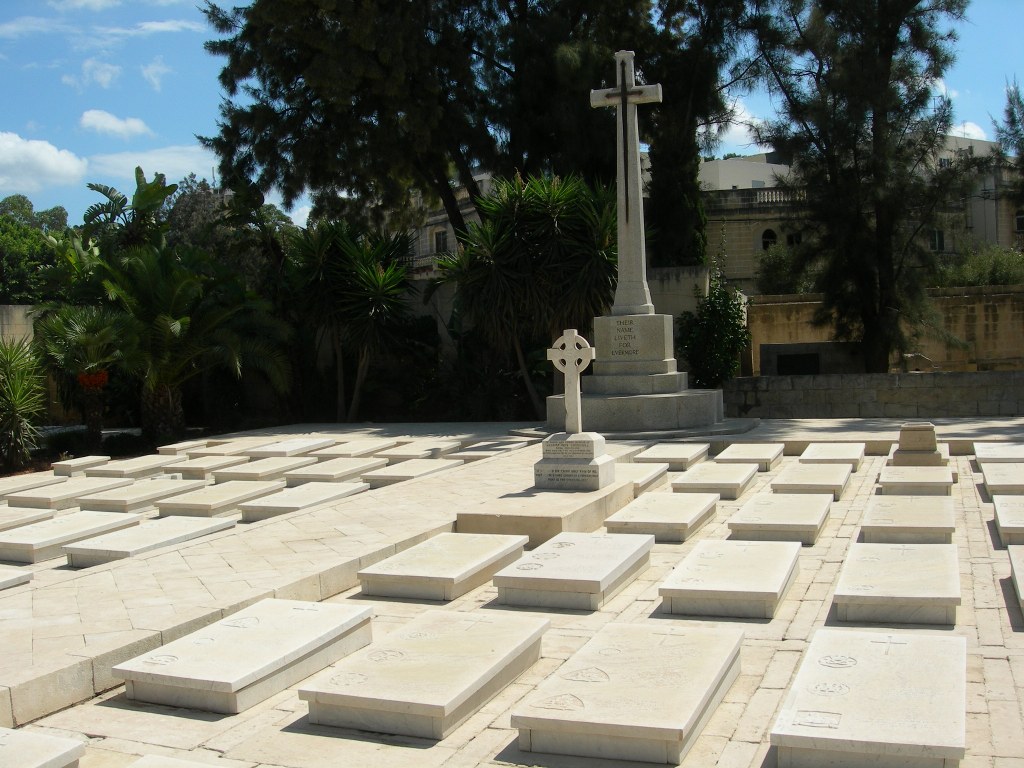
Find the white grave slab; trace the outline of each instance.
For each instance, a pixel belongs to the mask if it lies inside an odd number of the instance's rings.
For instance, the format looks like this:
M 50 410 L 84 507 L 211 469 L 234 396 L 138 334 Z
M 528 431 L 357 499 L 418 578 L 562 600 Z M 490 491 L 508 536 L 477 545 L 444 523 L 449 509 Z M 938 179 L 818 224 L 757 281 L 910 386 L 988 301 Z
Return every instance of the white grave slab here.
M 84 510 L 120 512 L 138 512 L 153 509 L 157 501 L 204 487 L 207 483 L 203 480 L 181 480 L 165 478 L 156 478 L 139 481 L 122 487 L 80 497 L 78 506 Z
M 634 490 L 634 496 L 638 497 L 650 490 L 667 484 L 669 464 L 665 463 L 616 463 L 614 472 L 616 481 L 632 481 Z
M 175 456 L 157 455 L 147 455 L 128 459 L 108 462 L 99 466 L 86 469 L 85 473 L 86 477 L 105 477 L 138 479 L 161 474 L 164 467 L 177 461 Z
M 237 511 L 240 504 L 269 494 L 285 488 L 285 481 L 281 479 L 266 481 L 230 481 L 207 486 L 169 499 L 165 499 L 155 502 L 161 518 L 174 515 L 209 517 L 226 515 Z
M 498 591 L 498 602 L 503 604 L 583 610 L 597 610 L 648 567 L 654 540 L 653 535 L 613 534 L 604 535 L 566 532 L 557 535 L 494 575 L 493 582 Z
M 1023 612 L 1024 610 L 1024 546 L 1018 545 L 1011 545 L 1007 547 L 1011 570 L 1011 577 L 1017 596 L 1018 601 Z
M 249 457 L 242 455 L 235 456 L 208 456 L 191 459 L 179 456 L 177 461 L 164 467 L 162 471 L 166 474 L 178 474 L 184 479 L 197 479 L 206 480 L 211 478 L 213 472 L 246 463 Z
M 732 443 L 714 457 L 714 462 L 722 464 L 740 464 L 757 463 L 759 472 L 766 472 L 778 466 L 782 459 L 785 444 L 777 443 Z
M 25 570 L 14 566 L 0 565 L 0 590 L 6 589 L 15 586 L 29 582 L 33 577 L 33 571 Z
M 976 458 L 982 467 L 986 463 L 1024 463 L 1024 443 L 982 442 L 975 442 L 973 446 Z
M 804 450 L 799 458 L 799 463 L 820 464 L 849 464 L 853 472 L 858 471 L 865 457 L 866 443 L 810 443 Z
M 994 519 L 1001 543 L 1005 546 L 1024 544 L 1024 496 L 1002 495 L 997 495 L 992 497 L 994 508 Z
M 381 468 L 387 465 L 388 459 L 372 457 L 352 457 L 348 458 L 334 458 L 285 472 L 284 476 L 289 486 L 296 486 L 306 483 L 316 482 L 325 483 L 334 483 L 358 479 L 361 474 Z
M 68 565 L 73 568 L 85 568 L 135 556 L 162 547 L 180 543 L 233 527 L 236 521 L 228 519 L 212 519 L 178 516 L 145 521 L 135 526 L 65 545 L 62 550 L 67 557 Z
M 93 511 L 80 511 L 0 533 L 0 560 L 24 563 L 35 563 L 63 556 L 62 547 L 71 543 L 138 524 L 143 515 Z
M 519 439 L 497 440 L 474 443 L 463 449 L 446 455 L 447 458 L 458 459 L 468 462 L 485 459 L 525 447 L 538 441 L 534 439 L 521 438 Z
M 209 768 L 210 763 L 199 763 L 194 761 L 177 759 L 160 755 L 146 755 L 131 763 L 127 768 Z
M 386 458 L 392 464 L 415 459 L 438 459 L 461 448 L 461 441 L 450 439 L 419 439 L 375 452 L 374 455 L 379 458 Z
M 867 543 L 906 543 L 915 544 L 938 543 L 951 543 L 955 525 L 955 511 L 952 497 L 936 496 L 870 496 L 861 523 L 861 540 Z
M 490 581 L 495 573 L 519 559 L 528 540 L 527 536 L 457 533 L 442 533 L 358 572 L 363 594 L 429 600 L 452 600 Z
M 709 444 L 703 443 L 666 442 L 656 444 L 643 451 L 633 458 L 634 462 L 668 463 L 670 471 L 685 471 L 692 466 L 705 460 L 708 456 Z
M 331 458 L 351 458 L 369 456 L 391 448 L 402 442 L 408 442 L 389 438 L 360 438 L 358 439 L 347 439 L 343 442 L 330 447 L 314 451 L 310 455 L 316 456 L 320 461 Z
M 0 531 L 16 528 L 52 518 L 58 510 L 15 507 L 5 505 L 0 507 Z
M 715 516 L 719 496 L 715 494 L 685 493 L 649 493 L 641 496 L 607 518 L 604 525 L 609 533 L 652 534 L 657 542 L 681 542 L 686 540 Z
M 564 754 L 607 759 L 678 764 L 697 738 L 739 673 L 743 631 L 732 627 L 673 627 L 668 621 L 645 624 L 608 624 L 513 709 L 510 724 L 519 730 L 519 748 L 525 751 Z
M 733 539 L 760 541 L 778 541 L 799 542 L 810 547 L 814 544 L 827 522 L 833 497 L 832 493 L 822 494 L 796 494 L 773 493 L 754 496 L 729 518 L 728 525 Z
M 9 494 L 7 500 L 9 506 L 62 510 L 77 506 L 79 497 L 129 485 L 134 481 L 126 478 L 101 478 L 73 477 L 62 483 L 43 486 Z
M 190 458 L 198 458 L 206 456 L 226 456 L 243 455 L 245 451 L 279 441 L 273 436 L 266 436 L 262 437 L 234 438 L 187 450 L 185 454 Z
M 318 603 L 289 600 L 265 599 L 228 617 L 136 658 L 112 667 L 113 676 L 126 680 L 126 694 L 128 699 L 223 713 L 239 713 L 318 671 L 370 642 L 372 608 L 345 603 Z
M 6 498 L 10 494 L 34 488 L 66 482 L 67 476 L 60 476 L 48 471 L 11 476 L 0 478 L 0 499 Z
M 721 499 L 734 500 L 740 498 L 752 485 L 758 471 L 758 464 L 721 464 L 714 462 L 703 462 L 670 479 L 673 491 L 679 493 L 713 493 L 719 495 Z
M 956 544 L 925 544 L 921 545 L 852 543 L 839 575 L 833 599 L 839 621 L 871 622 L 887 624 L 955 624 L 957 607 L 961 604 L 959 569 Z
M 369 489 L 369 484 L 356 482 L 312 482 L 281 490 L 240 504 L 243 522 L 253 522 L 331 502 Z
M 878 481 L 882 495 L 951 496 L 954 482 L 952 471 L 948 467 L 930 466 L 887 466 L 882 468 Z
M 372 489 L 422 477 L 444 471 L 462 465 L 462 461 L 446 459 L 411 459 L 392 466 L 390 465 L 376 470 L 372 470 L 361 475 L 361 479 L 369 484 Z
M 288 439 L 249 449 L 243 452 L 251 458 L 289 457 L 306 454 L 334 445 L 337 441 L 335 438 L 322 436 L 307 436 Z
M 782 470 L 770 483 L 773 493 L 797 494 L 801 493 L 812 494 L 830 493 L 836 501 L 840 500 L 847 487 L 853 469 L 845 464 L 802 464 L 798 463 Z
M 1017 495 L 1024 494 L 1024 463 L 1007 463 L 987 463 L 982 466 L 983 476 L 987 492 L 991 498 L 997 495 Z
M 75 768 L 79 763 L 79 759 L 85 756 L 86 742 L 23 730 L 0 728 L 0 764 L 6 768 Z
M 886 633 L 820 628 L 813 636 L 771 732 L 771 744 L 777 748 L 779 768 L 819 768 L 823 766 L 869 766 L 876 768 L 956 766 L 966 753 L 966 640 L 962 637 L 944 637 L 906 632 Z
M 299 689 L 299 698 L 309 702 L 310 723 L 442 740 L 539 659 L 542 636 L 550 624 L 546 618 L 495 611 L 453 612 L 427 611 L 373 645 L 347 657 Z
M 92 455 L 54 462 L 51 466 L 54 475 L 68 477 L 84 475 L 85 471 L 88 469 L 100 466 L 110 461 L 110 456 Z
M 233 481 L 265 481 L 283 478 L 286 472 L 316 464 L 317 458 L 310 456 L 294 456 L 292 457 L 275 457 L 253 460 L 246 463 L 214 471 L 213 476 L 216 483 L 221 483 Z
M 673 570 L 659 588 L 663 610 L 673 614 L 709 616 L 772 618 L 797 576 L 801 546 L 799 542 L 747 542 L 712 540 L 702 540 Z
M 185 454 L 190 450 L 201 448 L 207 446 L 210 442 L 206 439 L 196 439 L 192 440 L 182 441 L 158 447 L 157 452 L 162 455 L 170 455 L 177 456 Z

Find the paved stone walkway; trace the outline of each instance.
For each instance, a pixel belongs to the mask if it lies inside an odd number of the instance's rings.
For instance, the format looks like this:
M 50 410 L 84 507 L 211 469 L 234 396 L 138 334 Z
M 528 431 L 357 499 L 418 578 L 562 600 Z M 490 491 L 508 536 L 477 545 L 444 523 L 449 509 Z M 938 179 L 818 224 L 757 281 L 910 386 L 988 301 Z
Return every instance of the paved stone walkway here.
M 658 585 L 698 539 L 728 537 L 727 516 L 756 493 L 770 492 L 769 480 L 794 462 L 805 440 L 872 440 L 885 449 L 898 435 L 899 421 L 866 424 L 854 420 L 849 425 L 825 422 L 764 423 L 735 440 L 787 440 L 787 455 L 774 471 L 758 474 L 754 488 L 736 502 L 720 501 L 717 517 L 686 544 L 656 544 L 651 567 L 599 612 L 545 611 L 553 625 L 544 638 L 541 661 L 442 742 L 362 734 L 309 726 L 294 687 L 239 715 L 228 716 L 129 703 L 107 674 L 111 664 L 150 649 L 265 596 L 318 600 L 355 600 L 375 607 L 374 636 L 379 639 L 425 610 L 493 611 L 496 592 L 489 584 L 446 604 L 363 598 L 354 586 L 356 569 L 453 525 L 455 512 L 531 486 L 536 446 L 413 481 L 348 498 L 312 512 L 301 512 L 242 527 L 168 551 L 80 572 L 49 566 L 36 569 L 36 581 L 0 594 L 0 723 L 29 723 L 25 728 L 89 741 L 80 768 L 121 768 L 143 754 L 159 754 L 232 768 L 246 767 L 543 765 L 553 768 L 624 763 L 520 753 L 509 720 L 512 707 L 608 622 L 684 621 L 712 625 L 723 623 L 660 615 Z M 911 631 L 965 636 L 968 646 L 967 752 L 963 767 L 1024 768 L 1024 618 L 1010 579 L 1007 551 L 999 545 L 976 463 L 966 454 L 953 456 L 961 480 L 954 488 L 962 598 L 955 629 L 915 627 Z M 885 458 L 873 454 L 862 464 L 815 546 L 802 549 L 799 578 L 772 621 L 727 621 L 745 629 L 741 674 L 684 761 L 683 766 L 774 767 L 767 735 L 812 632 L 834 622 L 831 597 L 840 567 Z M 936 422 L 940 438 L 1024 440 L 1024 419 L 999 422 Z M 443 425 L 394 425 L 408 434 L 438 433 Z

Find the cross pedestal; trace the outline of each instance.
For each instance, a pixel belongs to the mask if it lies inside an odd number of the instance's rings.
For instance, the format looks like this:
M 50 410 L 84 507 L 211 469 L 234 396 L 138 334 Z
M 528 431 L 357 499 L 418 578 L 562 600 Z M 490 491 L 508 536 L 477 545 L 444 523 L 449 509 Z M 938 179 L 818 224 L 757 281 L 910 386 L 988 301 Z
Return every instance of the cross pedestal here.
M 614 459 L 605 453 L 605 440 L 600 434 L 582 431 L 580 383 L 580 375 L 596 356 L 596 350 L 574 329 L 567 329 L 547 353 L 547 357 L 565 376 L 565 431 L 550 435 L 542 444 L 542 459 L 534 465 L 535 488 L 570 490 L 599 490 L 614 481 Z

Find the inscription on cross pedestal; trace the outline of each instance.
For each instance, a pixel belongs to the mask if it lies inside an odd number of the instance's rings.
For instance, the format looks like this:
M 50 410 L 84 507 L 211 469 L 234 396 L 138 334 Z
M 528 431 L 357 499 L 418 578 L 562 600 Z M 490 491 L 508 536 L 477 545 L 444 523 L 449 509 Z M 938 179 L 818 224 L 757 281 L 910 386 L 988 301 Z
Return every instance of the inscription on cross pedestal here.
M 547 357 L 565 377 L 565 431 L 570 434 L 578 434 L 582 432 L 582 425 L 580 385 L 580 375 L 595 357 L 595 352 L 586 339 L 579 335 L 575 329 L 566 329 L 561 336 L 547 352 Z
M 619 51 L 615 53 L 617 87 L 590 91 L 591 107 L 615 107 L 617 111 L 617 169 L 618 281 L 612 309 L 612 315 L 655 314 L 646 279 L 646 269 L 639 134 L 637 124 L 637 104 L 662 102 L 661 85 L 637 85 L 635 76 L 633 51 Z

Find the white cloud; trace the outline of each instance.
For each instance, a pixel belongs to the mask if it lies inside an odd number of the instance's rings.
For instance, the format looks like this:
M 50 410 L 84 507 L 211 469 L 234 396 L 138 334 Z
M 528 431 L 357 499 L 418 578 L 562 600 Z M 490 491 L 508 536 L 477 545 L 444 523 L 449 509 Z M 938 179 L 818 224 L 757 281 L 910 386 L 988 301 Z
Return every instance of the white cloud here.
M 987 140 L 987 135 L 985 130 L 978 124 L 970 121 L 965 121 L 951 127 L 950 131 L 951 135 L 970 139 L 981 140 Z
M 733 106 L 733 119 L 725 126 L 714 126 L 712 130 L 720 131 L 718 135 L 717 154 L 725 154 L 731 152 L 742 154 L 749 154 L 765 151 L 767 148 L 756 145 L 752 128 L 762 120 L 753 115 L 742 101 L 737 100 Z
M 80 89 L 94 83 L 105 89 L 109 89 L 120 75 L 122 67 L 91 58 L 83 62 L 81 76 L 65 75 L 61 78 L 63 83 Z
M 960 94 L 957 90 L 948 88 L 945 82 L 942 78 L 937 78 L 933 84 L 936 91 L 941 95 L 950 99 L 950 100 L 958 98 Z
M 152 21 L 142 22 L 130 27 L 96 27 L 92 30 L 88 41 L 91 46 L 106 46 L 118 44 L 125 39 L 150 36 L 154 34 L 188 32 L 205 32 L 207 28 L 201 23 L 188 20 L 168 20 L 164 21 Z
M 140 118 L 120 118 L 108 112 L 101 110 L 88 110 L 80 117 L 80 126 L 87 129 L 103 134 L 111 135 L 126 139 L 139 135 L 152 135 L 152 131 Z
M 85 175 L 88 164 L 86 160 L 78 157 L 68 150 L 62 150 L 45 141 L 25 139 L 12 132 L 0 132 L 0 192 L 33 193 L 48 185 L 78 185 Z
M 293 223 L 297 226 L 302 227 L 306 227 L 308 223 L 308 218 L 312 211 L 312 206 L 308 205 L 301 205 L 296 207 L 291 211 L 288 214 Z
M 15 39 L 34 34 L 47 34 L 51 35 L 56 32 L 66 32 L 69 28 L 65 25 L 59 23 L 54 20 L 41 17 L 23 16 L 7 22 L 0 24 L 0 39 Z
M 162 78 L 173 71 L 170 67 L 165 64 L 162 56 L 157 56 L 151 63 L 141 66 L 141 71 L 144 78 L 151 86 L 154 90 L 159 92 L 161 90 Z
M 211 152 L 198 145 L 177 145 L 143 151 L 131 151 L 93 156 L 89 158 L 89 171 L 99 176 L 107 176 L 134 181 L 134 169 L 138 166 L 142 167 L 149 179 L 157 172 L 164 174 L 169 183 L 175 183 L 192 172 L 201 177 L 209 177 L 212 168 L 216 167 L 217 159 Z
M 121 0 L 50 0 L 49 5 L 61 11 L 76 10 L 83 9 L 87 10 L 98 11 L 117 6 L 121 4 Z

